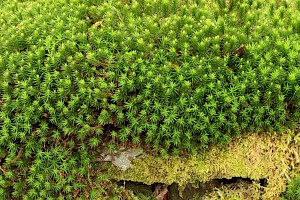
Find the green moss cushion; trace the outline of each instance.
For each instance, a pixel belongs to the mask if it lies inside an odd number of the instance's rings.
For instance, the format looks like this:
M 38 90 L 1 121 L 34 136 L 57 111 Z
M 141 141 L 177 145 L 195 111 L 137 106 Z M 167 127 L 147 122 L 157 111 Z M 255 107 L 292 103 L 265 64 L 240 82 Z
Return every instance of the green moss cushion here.
M 67 1 L 45 0 L 27 1 L 5 0 L 0 2 L 0 90 L 1 94 L 0 123 L 0 164 L 2 172 L 0 176 L 0 194 L 5 198 L 40 199 L 71 199 L 88 193 L 91 189 L 89 185 L 89 165 L 92 161 L 92 151 L 104 145 L 113 150 L 118 143 L 131 142 L 137 144 L 148 143 L 154 149 L 163 153 L 169 150 L 176 152 L 183 150 L 194 152 L 212 143 L 227 143 L 234 136 L 246 131 L 276 130 L 280 132 L 287 126 L 294 126 L 299 118 L 299 59 L 300 5 L 297 1 L 253 0 L 238 1 L 166 0 L 162 1 L 144 0 L 133 1 L 71 0 Z

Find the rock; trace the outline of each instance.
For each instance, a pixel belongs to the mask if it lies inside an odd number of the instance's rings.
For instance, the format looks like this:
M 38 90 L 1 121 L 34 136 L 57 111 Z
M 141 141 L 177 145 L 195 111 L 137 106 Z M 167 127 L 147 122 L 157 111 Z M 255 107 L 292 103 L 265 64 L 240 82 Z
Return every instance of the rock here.
M 108 152 L 110 151 L 104 150 L 101 154 L 102 159 L 103 157 L 103 161 L 112 161 L 113 164 L 117 167 L 123 171 L 124 171 L 130 168 L 133 168 L 133 165 L 131 164 L 131 160 L 135 159 L 138 157 L 144 157 L 145 155 L 143 151 L 143 149 L 129 149 L 121 152 L 115 151 L 111 153 Z

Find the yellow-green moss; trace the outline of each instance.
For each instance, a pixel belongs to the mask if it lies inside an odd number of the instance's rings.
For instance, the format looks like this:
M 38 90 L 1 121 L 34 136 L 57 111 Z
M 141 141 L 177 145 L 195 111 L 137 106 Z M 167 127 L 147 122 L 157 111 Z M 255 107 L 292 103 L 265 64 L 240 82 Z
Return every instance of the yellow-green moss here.
M 236 138 L 229 144 L 223 147 L 213 146 L 206 152 L 202 152 L 196 155 L 192 155 L 187 157 L 171 156 L 167 158 L 157 158 L 150 156 L 140 159 L 134 161 L 134 168 L 123 172 L 114 167 L 111 168 L 111 178 L 118 180 L 128 180 L 140 182 L 147 184 L 151 184 L 158 182 L 167 184 L 178 183 L 182 190 L 187 183 L 205 182 L 213 179 L 239 177 L 257 180 L 265 178 L 268 182 L 267 187 L 263 188 L 262 199 L 277 199 L 281 193 L 285 191 L 287 183 L 290 179 L 299 169 L 299 160 L 298 156 L 300 151 L 297 144 L 299 140 L 299 135 L 296 135 L 297 131 L 287 130 L 285 134 L 269 133 L 255 133 L 249 134 Z
M 227 186 L 223 186 L 208 194 L 201 198 L 203 200 L 243 200 L 248 199 L 246 200 L 260 199 L 261 193 L 260 186 L 257 184 L 240 183 L 236 184 L 231 184 Z M 199 196 L 194 196 L 193 200 L 199 200 L 200 198 Z

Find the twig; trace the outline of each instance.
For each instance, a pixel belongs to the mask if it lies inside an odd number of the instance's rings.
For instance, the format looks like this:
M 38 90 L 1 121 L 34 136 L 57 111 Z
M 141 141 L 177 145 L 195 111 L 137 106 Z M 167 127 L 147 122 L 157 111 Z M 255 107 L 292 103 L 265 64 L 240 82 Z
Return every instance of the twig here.
M 90 187 L 92 188 L 90 189 L 94 189 L 94 187 L 90 178 L 89 166 L 88 169 L 88 175 L 87 179 Z
M 97 130 L 96 129 L 104 127 L 102 125 L 98 125 L 90 128 L 93 130 Z
M 0 169 L 3 173 L 5 176 L 7 174 L 5 170 L 1 167 L 0 168 Z
M 15 157 L 11 162 L 11 164 L 15 163 L 21 156 L 23 152 L 23 147 L 21 147 L 19 151 L 17 157 L 16 155 L 16 159 Z

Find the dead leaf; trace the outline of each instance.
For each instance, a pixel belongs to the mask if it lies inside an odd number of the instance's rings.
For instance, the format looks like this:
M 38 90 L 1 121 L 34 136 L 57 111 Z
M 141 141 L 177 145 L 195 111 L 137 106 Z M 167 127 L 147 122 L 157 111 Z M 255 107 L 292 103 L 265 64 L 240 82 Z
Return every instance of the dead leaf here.
M 230 56 L 230 57 L 234 57 L 236 55 L 239 57 L 243 56 L 243 55 L 245 52 L 245 47 L 246 49 L 245 45 L 242 45 L 233 52 L 232 53 Z

